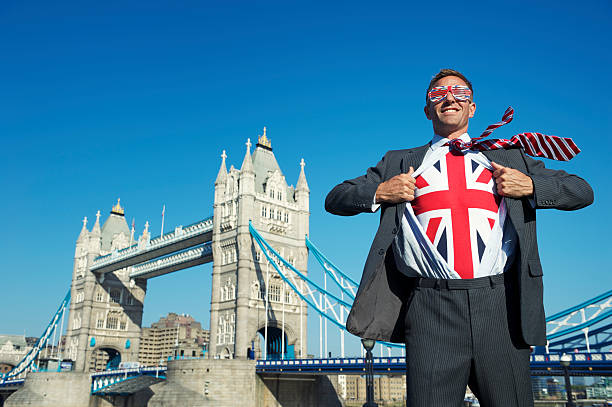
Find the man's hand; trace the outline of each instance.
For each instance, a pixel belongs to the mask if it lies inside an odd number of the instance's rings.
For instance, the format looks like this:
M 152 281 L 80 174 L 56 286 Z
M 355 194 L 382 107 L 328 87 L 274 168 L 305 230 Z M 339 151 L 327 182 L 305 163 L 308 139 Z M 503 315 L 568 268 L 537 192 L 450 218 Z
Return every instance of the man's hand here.
M 516 198 L 529 197 L 533 196 L 533 182 L 531 178 L 525 174 L 515 169 L 508 168 L 494 162 L 490 162 L 494 170 L 493 175 L 497 185 L 497 191 L 499 195 L 512 198 Z
M 375 203 L 390 203 L 395 204 L 403 202 L 408 202 L 414 200 L 415 182 L 416 182 L 412 175 L 414 171 L 413 167 L 410 167 L 409 172 L 395 176 L 379 185 L 376 191 L 375 198 Z

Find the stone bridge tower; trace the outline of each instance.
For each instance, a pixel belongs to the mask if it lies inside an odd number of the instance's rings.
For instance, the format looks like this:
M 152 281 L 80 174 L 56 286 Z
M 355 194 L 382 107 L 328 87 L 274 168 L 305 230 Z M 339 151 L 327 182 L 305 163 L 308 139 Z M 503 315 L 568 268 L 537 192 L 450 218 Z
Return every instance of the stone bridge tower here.
M 296 186 L 288 186 L 284 176 L 277 162 L 265 128 L 251 156 L 249 139 L 240 171 L 231 166 L 227 171 L 225 162 L 226 156 L 224 150 L 220 168 L 215 184 L 213 242 L 213 265 L 209 357 L 232 358 L 246 358 L 250 349 L 260 358 L 265 342 L 268 346 L 264 351 L 269 357 L 306 357 L 306 326 L 307 306 L 278 275 L 249 233 L 249 221 L 281 255 L 303 273 L 307 272 L 307 249 L 305 245 L 305 236 L 309 231 L 309 190 L 304 171 L 304 161 L 300 162 L 301 170 Z
M 96 220 L 91 232 L 87 228 L 87 217 L 83 221 L 83 226 L 76 243 L 75 256 L 71 288 L 71 299 L 64 357 L 74 361 L 74 370 L 84 372 L 107 368 L 106 363 L 117 364 L 121 361 L 137 361 L 144 300 L 146 289 L 146 280 L 129 280 L 129 267 L 99 276 L 89 270 L 96 257 L 120 250 L 136 243 L 125 219 L 124 210 L 118 201 L 111 211 L 103 226 L 100 228 L 100 210 L 96 216 Z M 140 240 L 147 240 L 149 235 L 148 223 Z

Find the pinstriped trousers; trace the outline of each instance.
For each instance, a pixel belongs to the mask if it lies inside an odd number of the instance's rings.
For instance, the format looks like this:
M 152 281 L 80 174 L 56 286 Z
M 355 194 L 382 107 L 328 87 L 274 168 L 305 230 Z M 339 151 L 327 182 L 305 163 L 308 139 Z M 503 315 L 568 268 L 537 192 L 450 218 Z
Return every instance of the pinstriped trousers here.
M 502 275 L 466 280 L 415 279 L 406 318 L 407 407 L 462 407 L 466 386 L 469 385 L 483 407 L 533 407 L 529 362 L 530 348 L 519 336 L 518 304 L 514 304 L 514 273 L 508 272 Z

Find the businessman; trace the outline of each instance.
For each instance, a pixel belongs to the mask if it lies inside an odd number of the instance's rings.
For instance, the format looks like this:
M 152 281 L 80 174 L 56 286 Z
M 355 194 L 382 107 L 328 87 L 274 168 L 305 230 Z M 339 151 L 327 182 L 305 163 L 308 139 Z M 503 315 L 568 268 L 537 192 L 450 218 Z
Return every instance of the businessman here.
M 545 168 L 543 163 L 526 155 L 566 160 L 580 152 L 571 140 L 531 133 L 518 135 L 509 140 L 480 139 L 512 119 L 512 110 L 508 109 L 501 123 L 490 126 L 481 137 L 471 138 L 468 132 L 469 121 L 476 112 L 472 84 L 461 72 L 445 68 L 433 77 L 426 91 L 425 115 L 433 124 L 433 138 L 421 147 L 387 152 L 377 165 L 368 169 L 365 175 L 343 182 L 332 189 L 325 201 L 326 211 L 345 216 L 380 211 L 380 224 L 368 255 L 359 288 L 347 322 L 347 329 L 359 337 L 406 344 L 407 405 L 414 407 L 460 406 L 468 384 L 484 407 L 533 406 L 529 363 L 530 345 L 542 345 L 546 343 L 542 275 L 536 238 L 536 209 L 576 210 L 593 203 L 593 191 L 587 182 L 577 176 Z M 426 139 L 429 135 L 409 135 Z

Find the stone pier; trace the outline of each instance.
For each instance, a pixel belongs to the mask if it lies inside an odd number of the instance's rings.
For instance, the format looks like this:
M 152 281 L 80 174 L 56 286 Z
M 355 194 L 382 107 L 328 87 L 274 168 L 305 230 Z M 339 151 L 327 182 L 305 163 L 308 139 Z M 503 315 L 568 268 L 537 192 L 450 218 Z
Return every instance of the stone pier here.
M 339 407 L 343 405 L 337 391 L 337 376 L 316 375 L 256 374 L 255 361 L 240 359 L 227 360 L 223 359 L 170 360 L 166 376 L 166 380 L 131 395 L 101 396 L 90 396 L 90 373 L 71 372 L 55 373 L 29 373 L 23 388 L 12 394 L 4 403 L 4 407 L 138 407 L 201 407 L 205 406 L 230 407 Z
M 149 407 L 187 406 L 244 407 L 341 407 L 342 403 L 337 395 L 334 376 L 330 377 L 323 375 L 278 375 L 260 376 L 255 373 L 255 362 L 250 360 L 179 360 L 169 362 L 166 383 L 156 385 L 155 393 L 148 402 Z
M 27 406 L 36 407 L 85 407 L 89 406 L 90 400 L 90 377 L 89 373 L 74 372 L 40 372 L 36 373 L 30 372 L 22 388 L 8 397 L 4 404 L 4 407 L 23 407 Z

